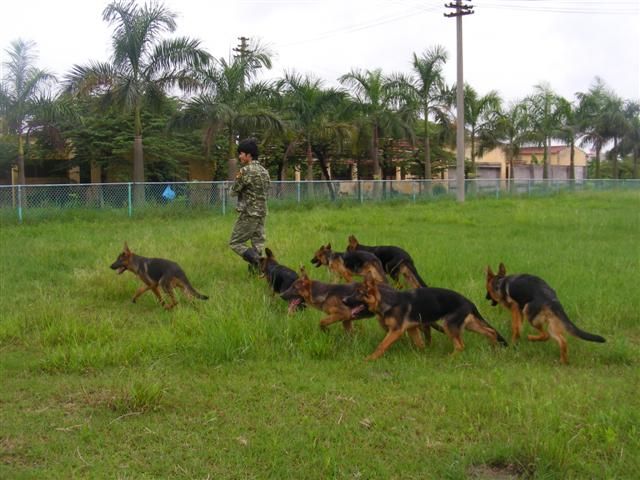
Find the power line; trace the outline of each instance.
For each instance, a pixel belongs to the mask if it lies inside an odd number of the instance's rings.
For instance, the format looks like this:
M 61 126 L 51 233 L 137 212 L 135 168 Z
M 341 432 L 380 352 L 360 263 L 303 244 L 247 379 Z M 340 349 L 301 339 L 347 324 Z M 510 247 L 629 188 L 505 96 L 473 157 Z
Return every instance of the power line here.
M 413 17 L 417 14 L 435 11 L 441 7 L 433 7 L 427 8 L 420 6 L 421 7 L 416 7 L 412 10 L 404 13 L 393 16 L 388 16 L 378 17 L 369 21 L 357 24 L 347 25 L 321 33 L 313 37 L 284 44 L 280 44 L 279 46 L 284 47 L 294 46 L 321 40 L 339 35 L 352 33 L 377 27 L 382 25 L 399 21 L 409 17 Z

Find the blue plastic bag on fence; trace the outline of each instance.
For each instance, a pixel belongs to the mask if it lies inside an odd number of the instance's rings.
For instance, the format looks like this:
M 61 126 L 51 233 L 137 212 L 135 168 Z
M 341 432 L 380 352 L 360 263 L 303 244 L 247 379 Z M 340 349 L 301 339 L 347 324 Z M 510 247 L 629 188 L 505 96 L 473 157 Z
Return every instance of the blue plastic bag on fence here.
M 175 191 L 172 189 L 170 185 L 168 185 L 164 190 L 162 194 L 162 196 L 165 200 L 170 201 L 174 199 L 175 199 L 176 195 Z

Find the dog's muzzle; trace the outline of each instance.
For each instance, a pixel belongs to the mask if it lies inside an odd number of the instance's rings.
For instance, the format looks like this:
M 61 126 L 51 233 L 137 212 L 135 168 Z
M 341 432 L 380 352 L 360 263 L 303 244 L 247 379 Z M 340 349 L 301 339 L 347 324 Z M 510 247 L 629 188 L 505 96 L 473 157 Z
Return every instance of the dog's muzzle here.
M 117 263 L 115 263 L 110 266 L 111 269 L 116 270 L 118 274 L 122 274 L 127 269 L 124 265 Z

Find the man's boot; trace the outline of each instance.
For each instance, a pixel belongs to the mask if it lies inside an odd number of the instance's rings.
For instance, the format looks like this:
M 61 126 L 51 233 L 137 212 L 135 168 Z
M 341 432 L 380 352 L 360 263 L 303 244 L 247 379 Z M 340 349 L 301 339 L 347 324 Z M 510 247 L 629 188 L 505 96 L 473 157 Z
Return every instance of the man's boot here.
M 255 248 L 251 247 L 243 252 L 242 257 L 249 265 L 248 269 L 249 273 L 256 274 L 260 273 L 259 264 L 260 255 Z

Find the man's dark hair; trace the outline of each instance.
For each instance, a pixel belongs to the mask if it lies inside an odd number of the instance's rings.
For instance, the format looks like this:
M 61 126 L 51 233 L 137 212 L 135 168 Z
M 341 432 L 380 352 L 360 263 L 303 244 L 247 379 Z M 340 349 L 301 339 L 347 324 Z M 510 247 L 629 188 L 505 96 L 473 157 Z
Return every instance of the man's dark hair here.
M 241 141 L 239 144 L 237 149 L 238 153 L 246 153 L 251 155 L 254 160 L 258 160 L 259 152 L 256 140 L 252 138 L 248 138 Z

